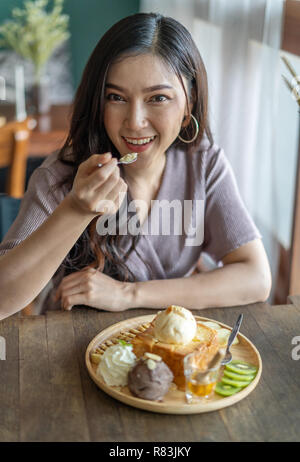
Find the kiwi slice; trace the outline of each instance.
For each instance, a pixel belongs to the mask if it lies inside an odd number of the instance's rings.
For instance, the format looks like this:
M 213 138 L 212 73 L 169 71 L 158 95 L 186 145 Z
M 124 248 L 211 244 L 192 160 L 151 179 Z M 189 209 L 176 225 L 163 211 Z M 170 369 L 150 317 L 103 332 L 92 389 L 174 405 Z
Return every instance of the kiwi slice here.
M 216 393 L 222 396 L 230 396 L 240 391 L 243 388 L 239 387 L 231 386 L 231 385 L 220 382 L 219 381 L 216 385 L 215 390 Z
M 240 381 L 228 378 L 223 376 L 221 380 L 221 383 L 235 387 L 239 388 L 243 388 L 249 385 L 250 382 L 242 381 Z
M 229 378 L 232 379 L 240 381 L 244 381 L 249 383 L 254 379 L 255 375 L 245 375 L 239 374 L 229 371 L 225 369 L 224 372 L 224 376 Z
M 238 374 L 245 375 L 252 375 L 256 374 L 257 371 L 257 367 L 253 365 L 243 361 L 237 360 L 232 360 L 230 363 L 225 366 L 225 369 Z

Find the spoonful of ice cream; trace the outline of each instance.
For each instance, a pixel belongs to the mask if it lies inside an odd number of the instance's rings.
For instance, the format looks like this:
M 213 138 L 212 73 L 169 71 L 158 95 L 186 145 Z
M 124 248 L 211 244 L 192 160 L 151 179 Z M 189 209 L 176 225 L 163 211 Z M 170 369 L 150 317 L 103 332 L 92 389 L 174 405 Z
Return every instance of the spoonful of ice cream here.
M 117 165 L 119 164 L 123 164 L 127 165 L 132 163 L 136 161 L 138 156 L 138 153 L 134 152 L 133 153 L 129 153 L 121 157 L 117 163 Z M 98 166 L 98 167 L 102 167 L 103 164 L 99 163 Z

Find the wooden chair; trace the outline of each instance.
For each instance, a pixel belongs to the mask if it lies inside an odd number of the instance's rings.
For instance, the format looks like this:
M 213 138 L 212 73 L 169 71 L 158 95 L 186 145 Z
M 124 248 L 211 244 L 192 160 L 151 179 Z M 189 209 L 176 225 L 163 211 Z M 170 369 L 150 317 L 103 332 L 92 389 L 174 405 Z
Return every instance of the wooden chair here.
M 21 122 L 14 121 L 6 124 L 0 128 L 0 167 L 9 167 L 9 172 L 6 180 L 5 191 L 10 197 L 19 198 L 23 197 L 25 191 L 26 169 L 30 133 L 37 123 L 33 118 L 28 118 Z

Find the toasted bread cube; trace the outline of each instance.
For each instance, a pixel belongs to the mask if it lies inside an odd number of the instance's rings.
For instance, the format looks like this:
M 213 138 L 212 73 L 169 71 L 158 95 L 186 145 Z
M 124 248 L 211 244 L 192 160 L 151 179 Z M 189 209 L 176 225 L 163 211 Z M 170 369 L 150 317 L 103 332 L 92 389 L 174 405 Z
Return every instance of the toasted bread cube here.
M 219 345 L 216 331 L 200 323 L 197 323 L 197 337 L 194 338 L 192 342 L 184 345 L 164 343 L 156 340 L 153 334 L 153 325 L 152 325 L 142 333 L 137 335 L 133 340 L 132 338 L 133 351 L 139 359 L 146 351 L 160 356 L 174 374 L 174 381 L 180 390 L 184 390 L 185 386 L 184 365 L 183 361 L 185 356 L 195 351 L 195 353 L 200 369 L 204 369 L 219 349 Z

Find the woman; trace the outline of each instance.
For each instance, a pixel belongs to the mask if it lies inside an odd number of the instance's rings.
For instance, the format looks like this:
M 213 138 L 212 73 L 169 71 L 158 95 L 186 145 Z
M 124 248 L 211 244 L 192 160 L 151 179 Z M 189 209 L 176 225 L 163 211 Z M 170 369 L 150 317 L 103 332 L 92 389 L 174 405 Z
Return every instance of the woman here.
M 182 305 L 193 310 L 214 306 L 231 306 L 266 300 L 270 293 L 271 281 L 269 266 L 259 233 L 240 198 L 232 171 L 223 151 L 214 144 L 208 122 L 208 103 L 206 71 L 198 51 L 188 31 L 174 19 L 151 13 L 133 15 L 115 24 L 98 43 L 87 64 L 76 95 L 69 136 L 60 153 L 49 156 L 33 174 L 19 214 L 0 247 L 1 299 L 0 317 L 4 318 L 20 310 L 36 297 L 52 278 L 54 286 L 43 309 L 71 308 L 76 304 L 112 311 L 120 311 L 141 306 L 160 309 L 170 304 Z M 172 204 L 173 199 L 179 208 L 186 203 L 194 205 L 187 214 L 189 224 L 203 230 L 191 244 L 189 232 L 163 234 L 157 213 L 162 201 Z M 134 204 L 136 208 L 127 219 L 127 224 L 136 216 L 137 233 L 120 233 L 122 215 L 119 208 L 125 204 Z M 211 256 L 218 266 L 214 270 L 194 274 L 202 251 Z M 98 231 L 108 217 L 116 219 L 118 232 L 105 234 Z M 131 152 L 138 152 L 138 161 L 129 165 L 117 165 L 117 159 Z M 195 204 L 204 206 L 201 223 L 197 220 Z M 150 221 L 159 232 L 144 233 Z M 175 221 L 175 227 L 184 221 L 182 213 Z

